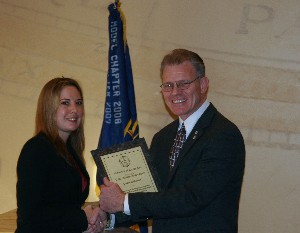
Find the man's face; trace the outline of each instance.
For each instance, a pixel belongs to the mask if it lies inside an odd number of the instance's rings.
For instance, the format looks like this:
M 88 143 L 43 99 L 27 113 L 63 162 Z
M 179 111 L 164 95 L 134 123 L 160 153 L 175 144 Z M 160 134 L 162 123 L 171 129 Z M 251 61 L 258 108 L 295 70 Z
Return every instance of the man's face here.
M 166 104 L 173 114 L 179 116 L 182 120 L 186 119 L 200 107 L 206 99 L 207 95 L 208 83 L 208 78 L 204 77 L 196 79 L 197 77 L 196 71 L 189 61 L 178 65 L 169 65 L 164 68 L 162 78 L 163 83 L 170 83 L 186 81 L 194 81 L 189 84 L 188 88 L 183 90 L 174 85 L 174 88 L 170 91 L 162 91 L 163 96 Z

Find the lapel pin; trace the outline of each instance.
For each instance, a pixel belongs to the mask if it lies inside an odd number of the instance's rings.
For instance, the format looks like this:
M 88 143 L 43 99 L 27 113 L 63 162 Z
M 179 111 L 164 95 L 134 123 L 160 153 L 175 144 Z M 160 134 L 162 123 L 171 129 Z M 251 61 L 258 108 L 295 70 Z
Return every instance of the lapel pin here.
M 195 140 L 197 136 L 198 132 L 199 131 L 195 131 L 193 138 Z

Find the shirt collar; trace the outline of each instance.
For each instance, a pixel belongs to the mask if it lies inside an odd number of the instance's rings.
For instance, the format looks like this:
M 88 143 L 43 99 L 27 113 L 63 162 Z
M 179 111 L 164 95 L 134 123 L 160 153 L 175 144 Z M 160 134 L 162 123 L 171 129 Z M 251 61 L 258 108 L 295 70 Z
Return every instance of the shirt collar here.
M 180 128 L 183 122 L 185 122 L 184 123 L 186 130 L 186 139 L 188 136 L 191 132 L 198 120 L 202 115 L 206 109 L 207 109 L 210 104 L 210 103 L 207 99 L 195 112 L 184 121 L 179 117 L 179 125 L 178 127 Z

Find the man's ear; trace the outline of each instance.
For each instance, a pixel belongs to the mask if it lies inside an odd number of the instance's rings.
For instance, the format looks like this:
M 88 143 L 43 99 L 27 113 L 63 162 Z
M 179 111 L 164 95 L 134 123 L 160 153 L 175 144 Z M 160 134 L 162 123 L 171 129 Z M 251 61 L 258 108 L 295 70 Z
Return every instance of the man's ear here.
M 205 76 L 203 77 L 202 77 L 200 81 L 201 93 L 207 93 L 209 86 L 209 79 Z

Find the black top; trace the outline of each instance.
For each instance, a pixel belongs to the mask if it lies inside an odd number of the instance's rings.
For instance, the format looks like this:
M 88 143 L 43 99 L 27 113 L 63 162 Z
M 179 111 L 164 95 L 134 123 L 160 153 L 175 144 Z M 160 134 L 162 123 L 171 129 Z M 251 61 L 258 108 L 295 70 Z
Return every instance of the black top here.
M 68 164 L 63 157 L 59 156 L 53 146 L 44 134 L 39 134 L 27 141 L 22 150 L 18 161 L 17 168 L 18 181 L 17 182 L 17 228 L 16 233 L 61 233 L 80 233 L 87 229 L 88 225 L 87 219 L 85 213 L 81 208 L 87 198 L 89 191 L 89 176 L 85 167 L 74 152 L 70 151 L 86 179 L 88 184 L 82 192 L 82 178 L 79 171 Z
M 244 171 L 245 161 L 245 148 L 243 138 L 240 132 L 236 126 L 217 111 L 211 103 L 198 121 L 184 144 L 173 169 L 170 172 L 169 165 L 169 155 L 178 127 L 178 119 L 164 128 L 154 136 L 151 145 L 150 150 L 154 165 L 158 173 L 164 191 L 156 193 L 135 193 L 129 194 L 129 203 L 131 214 L 132 221 L 138 221 L 148 217 L 153 218 L 152 233 L 172 233 L 176 232 L 185 233 L 214 233 L 218 232 L 235 233 L 238 231 L 238 219 L 239 201 Z

